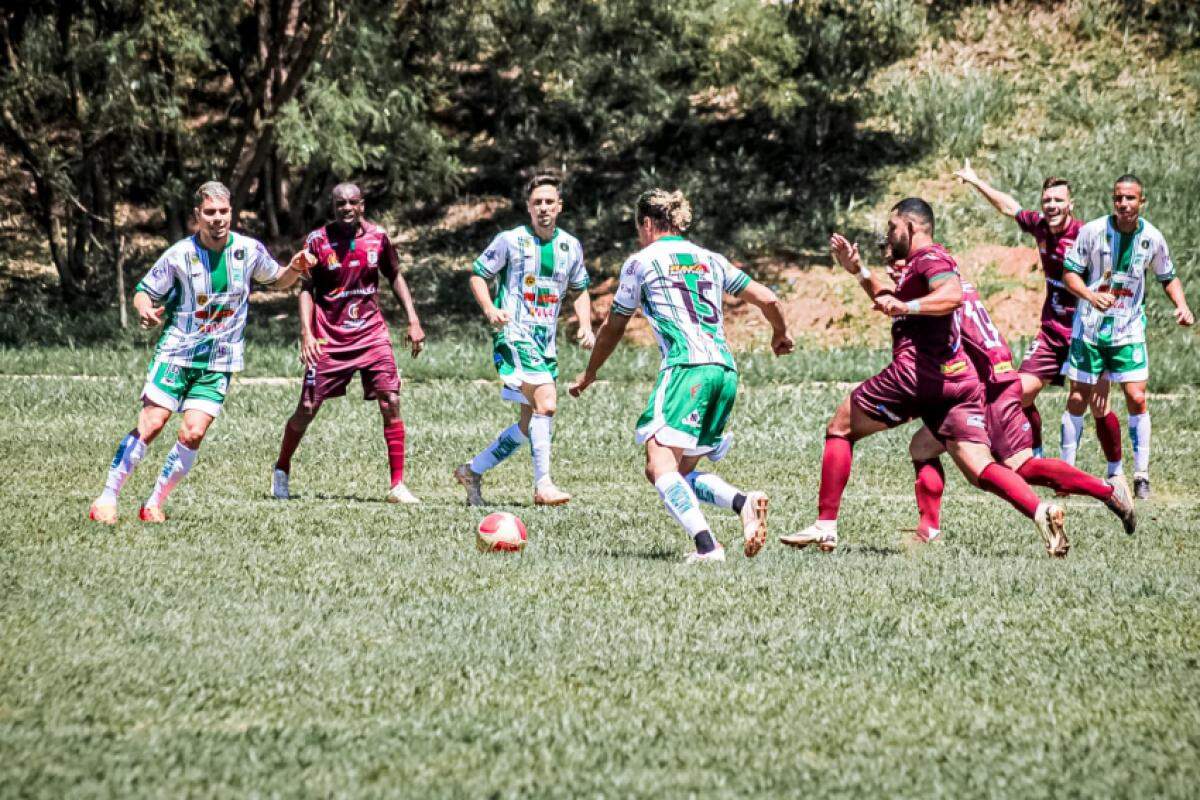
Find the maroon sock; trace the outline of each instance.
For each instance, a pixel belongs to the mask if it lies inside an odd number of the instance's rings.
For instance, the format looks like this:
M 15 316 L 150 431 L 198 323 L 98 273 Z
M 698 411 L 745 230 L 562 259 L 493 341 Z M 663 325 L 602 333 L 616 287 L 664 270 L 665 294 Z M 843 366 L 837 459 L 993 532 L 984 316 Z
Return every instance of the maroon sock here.
M 1039 411 L 1034 403 L 1022 409 L 1031 427 L 1032 439 L 1032 446 L 1035 450 L 1039 450 L 1043 447 L 1042 430 L 1042 420 Z
M 1122 461 L 1122 451 L 1121 432 L 1118 417 L 1114 412 L 1110 411 L 1106 416 L 1095 420 L 1097 435 L 1103 452 L 1107 461 L 1112 462 Z
M 914 486 L 917 504 L 920 516 L 918 529 L 923 532 L 940 529 L 940 507 L 944 486 L 944 472 L 939 459 L 935 459 L 913 462 L 916 473 L 916 478 Z
M 1016 473 L 1031 485 L 1042 486 L 1070 494 L 1082 494 L 1104 501 L 1112 497 L 1113 489 L 1107 483 L 1058 459 L 1044 458 L 1031 458 L 1024 463 Z
M 1024 480 L 1010 469 L 1000 463 L 992 462 L 978 475 L 979 487 L 1000 497 L 1026 516 L 1032 519 L 1040 502 L 1038 497 Z
M 818 520 L 837 520 L 841 500 L 851 472 L 853 446 L 849 439 L 841 436 L 827 435 L 824 445 L 819 493 Z
M 390 424 L 385 424 L 383 431 L 386 444 L 391 475 L 391 485 L 394 486 L 403 481 L 403 475 L 405 456 L 405 426 L 403 420 L 398 420 Z
M 285 426 L 279 453 L 275 467 L 290 474 L 291 464 L 291 459 L 302 439 L 305 431 L 301 429 L 294 428 L 290 420 Z

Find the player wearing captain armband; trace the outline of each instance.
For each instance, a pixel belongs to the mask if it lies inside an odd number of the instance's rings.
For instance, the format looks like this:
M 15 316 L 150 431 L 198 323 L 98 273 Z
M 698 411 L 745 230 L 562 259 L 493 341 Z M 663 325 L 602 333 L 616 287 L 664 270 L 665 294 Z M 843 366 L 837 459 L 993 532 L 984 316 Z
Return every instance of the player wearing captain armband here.
M 1121 384 L 1129 414 L 1129 428 L 1134 450 L 1134 495 L 1141 500 L 1150 496 L 1149 468 L 1151 428 L 1146 391 L 1149 364 L 1146 346 L 1145 285 L 1151 275 L 1161 284 L 1174 306 L 1177 324 L 1188 327 L 1195 322 L 1163 236 L 1141 213 L 1146 201 L 1142 182 L 1130 173 L 1115 180 L 1113 191 L 1113 213 L 1086 224 L 1066 257 L 1066 285 L 1081 301 L 1074 323 L 1067 374 L 1072 386 L 1062 421 L 1062 456 L 1065 461 L 1073 462 L 1082 427 L 1082 415 L 1098 382 L 1104 378 Z
M 208 428 L 221 411 L 232 375 L 243 368 L 244 333 L 252 281 L 285 288 L 311 267 L 313 258 L 301 250 L 286 268 L 276 262 L 261 242 L 231 231 L 230 191 L 216 181 L 202 184 L 195 194 L 196 233 L 169 248 L 137 286 L 134 302 L 143 329 L 164 325 L 142 392 L 142 408 L 135 427 L 121 441 L 108 472 L 104 490 L 89 508 L 90 519 L 106 524 L 116 523 L 118 496 L 126 480 L 144 457 L 148 445 L 157 437 L 173 413 L 183 412 L 178 439 L 167 457 L 155 487 L 138 514 L 143 521 L 155 523 L 166 521 L 162 506 L 173 489 L 191 469 Z
M 638 197 L 635 220 L 640 250 L 624 263 L 612 309 L 597 335 L 590 361 L 569 390 L 576 398 L 596 380 L 597 372 L 616 348 L 632 315 L 640 307 L 650 323 L 660 347 L 662 360 L 655 389 L 636 427 L 636 440 L 646 448 L 646 477 L 654 485 L 666 509 L 694 541 L 696 550 L 687 556 L 688 563 L 724 560 L 724 549 L 713 536 L 699 504 L 700 500 L 738 513 L 743 527 L 745 556 L 756 556 L 765 541 L 768 497 L 760 491 L 743 492 L 712 473 L 696 471 L 701 455 L 718 462 L 728 451 L 732 438 L 724 433 L 737 394 L 738 372 L 723 331 L 722 295 L 733 294 L 761 309 L 772 328 L 772 351 L 778 356 L 792 352 L 793 345 L 775 293 L 730 264 L 727 259 L 684 238 L 691 221 L 691 207 L 681 193 L 654 189 Z
M 558 177 L 544 174 L 532 178 L 524 187 L 530 223 L 498 234 L 475 262 L 469 288 L 489 324 L 497 330 L 493 336 L 494 364 L 503 383 L 501 398 L 520 404 L 519 420 L 501 432 L 484 450 L 454 471 L 454 478 L 465 488 L 469 505 L 483 505 L 482 477 L 528 441 L 531 445 L 534 476 L 534 504 L 554 506 L 568 503 L 572 496 L 556 487 L 551 477 L 551 440 L 557 405 L 556 381 L 558 374 L 556 343 L 557 323 L 567 291 L 579 292 L 572 305 L 579 322 L 577 340 L 581 347 L 590 348 L 594 342 L 589 284 L 580 241 L 556 226 L 563 207 Z M 496 290 L 494 300 L 489 291 L 488 282 L 495 280 Z

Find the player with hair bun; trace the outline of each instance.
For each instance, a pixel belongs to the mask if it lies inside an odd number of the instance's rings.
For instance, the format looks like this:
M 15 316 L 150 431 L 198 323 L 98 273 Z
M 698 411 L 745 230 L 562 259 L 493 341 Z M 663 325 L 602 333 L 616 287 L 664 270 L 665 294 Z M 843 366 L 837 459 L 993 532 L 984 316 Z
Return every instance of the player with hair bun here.
M 745 556 L 755 556 L 765 543 L 768 497 L 760 491 L 743 492 L 713 474 L 695 470 L 701 455 L 718 462 L 728 451 L 732 438 L 724 433 L 737 393 L 738 373 L 724 336 L 722 298 L 727 291 L 760 308 L 773 328 L 772 348 L 777 357 L 791 352 L 794 346 L 775 293 L 756 282 L 721 255 L 696 245 L 684 236 L 692 221 L 691 206 L 681 192 L 656 189 L 641 194 L 636 204 L 635 223 L 641 249 L 624 263 L 612 309 L 597 335 L 590 361 L 569 390 L 576 398 L 596 380 L 597 373 L 619 343 L 631 316 L 640 305 L 658 340 L 663 359 L 655 389 L 636 427 L 637 441 L 646 448 L 646 477 L 655 487 L 667 510 L 694 541 L 696 550 L 687 556 L 688 563 L 724 561 L 724 549 L 713 537 L 698 501 L 707 502 L 738 513 L 743 526 Z

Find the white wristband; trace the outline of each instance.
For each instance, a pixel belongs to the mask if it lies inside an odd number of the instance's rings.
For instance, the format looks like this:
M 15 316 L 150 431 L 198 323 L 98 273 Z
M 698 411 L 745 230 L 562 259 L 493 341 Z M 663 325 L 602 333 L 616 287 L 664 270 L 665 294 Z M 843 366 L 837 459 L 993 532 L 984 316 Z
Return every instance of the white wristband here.
M 860 266 L 860 269 L 857 275 L 858 280 L 863 281 L 868 281 L 871 277 L 871 272 L 864 266 Z
M 909 314 L 918 314 L 920 311 L 920 304 L 919 300 L 911 300 L 906 303 L 907 309 Z

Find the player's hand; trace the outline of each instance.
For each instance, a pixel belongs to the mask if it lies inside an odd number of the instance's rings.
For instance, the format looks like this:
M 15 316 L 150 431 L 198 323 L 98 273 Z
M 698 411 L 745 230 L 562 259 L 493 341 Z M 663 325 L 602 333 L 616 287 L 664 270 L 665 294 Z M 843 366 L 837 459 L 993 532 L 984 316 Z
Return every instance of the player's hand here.
M 1114 294 L 1105 291 L 1091 293 L 1089 301 L 1098 311 L 1106 311 L 1114 305 L 1116 298 Z
M 406 337 L 411 347 L 411 354 L 412 358 L 417 358 L 424 346 L 425 334 L 420 324 L 416 321 L 412 321 L 409 325 Z
M 834 233 L 830 239 L 830 250 L 835 259 L 847 273 L 857 276 L 862 267 L 861 255 L 857 244 L 851 242 L 839 233 Z
M 140 328 L 148 330 L 154 328 L 162 324 L 165 308 L 161 306 L 151 306 L 145 310 L 139 310 L 140 324 Z
M 969 159 L 966 159 L 963 168 L 953 174 L 964 183 L 975 185 L 979 180 L 977 173 L 973 169 L 970 164 Z
M 585 370 L 577 376 L 575 380 L 568 389 L 569 393 L 572 397 L 577 398 L 595 381 L 596 377 L 594 374 L 590 373 Z
M 290 269 L 303 276 L 307 276 L 311 268 L 317 264 L 317 258 L 306 247 L 293 255 L 288 265 Z
M 874 309 L 890 317 L 894 317 L 903 316 L 909 313 L 907 304 L 890 294 L 882 294 L 876 297 L 874 304 Z
M 1195 320 L 1193 313 L 1187 305 L 1175 308 L 1175 317 L 1178 324 L 1185 327 L 1193 325 Z
M 792 353 L 794 350 L 794 342 L 791 336 L 785 331 L 773 334 L 771 345 L 773 353 L 778 357 Z
M 321 341 L 311 334 L 306 332 L 302 334 L 301 341 L 301 360 L 305 365 L 310 367 L 315 365 L 320 357 L 322 348 Z
M 590 350 L 594 347 L 596 339 L 594 331 L 590 328 L 582 328 L 581 326 L 576 335 L 576 339 L 579 346 L 584 349 Z
M 505 326 L 510 320 L 510 314 L 505 310 L 489 306 L 485 312 L 487 321 L 491 326 L 499 328 Z

